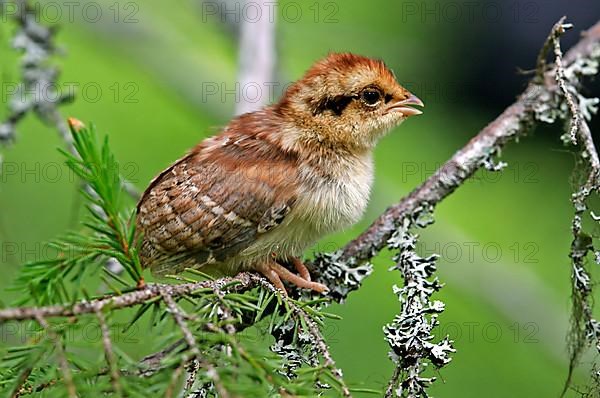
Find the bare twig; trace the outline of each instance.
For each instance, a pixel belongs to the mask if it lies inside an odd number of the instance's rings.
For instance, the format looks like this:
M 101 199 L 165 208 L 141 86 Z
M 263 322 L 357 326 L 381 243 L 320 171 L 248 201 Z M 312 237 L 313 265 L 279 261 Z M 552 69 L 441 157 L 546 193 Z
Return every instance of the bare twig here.
M 555 58 L 556 71 L 555 75 L 556 81 L 566 100 L 572 116 L 569 134 L 569 139 L 573 145 L 577 145 L 577 136 L 582 118 L 579 110 L 573 99 L 572 94 L 568 91 L 563 60 L 563 55 L 560 46 L 560 37 L 563 32 L 572 27 L 570 24 L 563 24 L 564 16 L 555 27 L 553 31 L 557 31 L 552 36 L 553 47 Z
M 324 337 L 323 337 L 317 324 L 310 318 L 307 313 L 292 302 L 291 307 L 295 313 L 302 317 L 308 327 L 308 330 L 315 340 L 318 349 L 325 360 L 325 366 L 329 368 L 334 376 L 340 384 L 342 391 L 342 395 L 345 397 L 351 397 L 350 391 L 343 378 L 342 371 L 337 366 L 330 352 Z
M 63 379 L 70 398 L 77 398 L 77 394 L 76 389 L 65 352 L 61 340 L 54 332 L 44 317 L 40 314 L 36 314 L 35 320 L 43 327 L 48 336 L 52 341 L 55 347 L 61 370 L 63 374 Z
M 158 352 L 145 356 L 139 363 L 141 368 L 143 369 L 139 374 L 146 377 L 150 376 L 161 369 L 161 364 L 162 360 L 179 348 L 181 348 L 185 343 L 184 339 L 180 339 Z
M 186 316 L 182 312 L 182 310 L 178 307 L 173 298 L 167 290 L 163 289 L 160 294 L 161 294 L 163 300 L 166 304 L 169 311 L 175 320 L 181 331 L 186 342 L 194 357 L 200 358 L 200 351 L 196 343 L 196 341 L 190 329 L 189 329 L 185 320 Z
M 572 144 L 576 146 L 578 132 L 582 119 L 581 114 L 576 105 L 572 95 L 569 91 L 567 85 L 562 51 L 560 45 L 560 38 L 567 30 L 572 28 L 572 24 L 564 24 L 566 18 L 564 15 L 553 27 L 545 42 L 543 47 L 538 56 L 537 65 L 537 80 L 542 81 L 546 72 L 546 57 L 551 47 L 553 49 L 555 70 L 554 76 L 557 84 L 564 96 L 572 116 L 569 134 L 569 139 Z
M 104 314 L 101 309 L 96 311 L 96 316 L 99 322 L 102 338 L 103 347 L 105 352 L 105 358 L 108 365 L 111 382 L 113 390 L 119 397 L 124 395 L 119 380 L 120 377 L 110 335 L 109 329 Z
M 564 22 L 566 20 L 566 16 L 562 16 L 559 20 L 553 27 L 550 33 L 546 39 L 538 55 L 536 66 L 536 76 L 540 81 L 544 79 L 544 75 L 547 71 L 546 65 L 547 67 L 546 59 L 550 50 L 554 45 L 554 41 L 563 34 L 566 30 L 571 28 L 573 26 L 570 24 L 565 25 Z
M 188 358 L 184 358 L 179 368 L 181 373 L 191 360 L 197 360 L 200 367 L 206 368 L 206 372 L 212 381 L 221 398 L 228 398 L 229 394 L 223 385 L 217 371 L 212 364 L 206 362 L 201 359 L 201 353 L 197 345 L 195 337 L 187 325 L 185 320 L 186 316 L 177 305 L 167 289 L 163 289 L 160 294 L 167 307 L 174 318 L 183 335 L 185 341 L 192 355 Z

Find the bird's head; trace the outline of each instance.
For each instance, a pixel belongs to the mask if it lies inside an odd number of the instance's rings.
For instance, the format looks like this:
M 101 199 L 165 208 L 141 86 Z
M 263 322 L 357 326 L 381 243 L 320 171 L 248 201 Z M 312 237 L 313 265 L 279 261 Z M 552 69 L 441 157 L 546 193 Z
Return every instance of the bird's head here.
M 412 106 L 423 106 L 423 102 L 397 82 L 393 73 L 382 61 L 347 53 L 334 53 L 315 63 L 306 73 L 303 78 L 290 86 L 279 103 L 275 106 L 275 110 L 291 122 L 301 131 L 299 139 L 330 146 L 341 146 L 353 150 L 371 149 L 385 132 L 404 121 L 407 117 L 423 113 Z

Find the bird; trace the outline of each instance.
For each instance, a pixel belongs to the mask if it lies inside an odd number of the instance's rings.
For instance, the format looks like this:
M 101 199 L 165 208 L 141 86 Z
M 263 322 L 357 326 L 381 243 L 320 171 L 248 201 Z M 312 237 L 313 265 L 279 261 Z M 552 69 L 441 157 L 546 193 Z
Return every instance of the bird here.
M 235 117 L 215 136 L 205 139 L 151 181 L 137 205 L 136 230 L 140 237 L 139 255 L 142 266 L 158 276 L 179 273 L 191 267 L 212 275 L 234 275 L 243 271 L 258 271 L 286 295 L 284 282 L 320 293 L 327 293 L 327 287 L 311 279 L 310 272 L 301 259 L 303 252 L 327 235 L 351 226 L 360 220 L 367 206 L 374 177 L 373 152 L 380 138 L 409 117 L 421 114 L 422 101 L 398 83 L 392 70 L 381 60 L 350 53 L 331 53 L 313 64 L 299 80 L 289 85 L 280 100 L 259 110 Z

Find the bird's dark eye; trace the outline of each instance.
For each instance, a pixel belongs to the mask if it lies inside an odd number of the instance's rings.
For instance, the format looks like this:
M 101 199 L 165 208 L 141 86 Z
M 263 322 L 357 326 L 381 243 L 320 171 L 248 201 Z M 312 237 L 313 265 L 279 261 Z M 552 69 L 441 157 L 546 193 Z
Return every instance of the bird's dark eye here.
M 365 89 L 361 94 L 361 99 L 366 105 L 373 106 L 377 104 L 381 99 L 381 92 L 375 89 L 369 88 L 370 89 Z

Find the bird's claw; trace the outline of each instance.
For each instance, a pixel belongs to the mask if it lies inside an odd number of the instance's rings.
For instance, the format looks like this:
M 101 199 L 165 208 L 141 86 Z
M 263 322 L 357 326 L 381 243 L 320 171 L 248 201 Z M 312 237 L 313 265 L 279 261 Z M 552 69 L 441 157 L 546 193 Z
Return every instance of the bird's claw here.
M 321 293 L 327 292 L 328 288 L 323 284 L 311 281 L 309 272 L 305 265 L 298 259 L 294 257 L 293 263 L 300 275 L 296 275 L 280 264 L 274 261 L 269 261 L 257 269 L 274 284 L 273 285 L 287 295 L 287 291 L 284 286 L 282 280 L 288 281 L 298 287 L 312 290 Z

